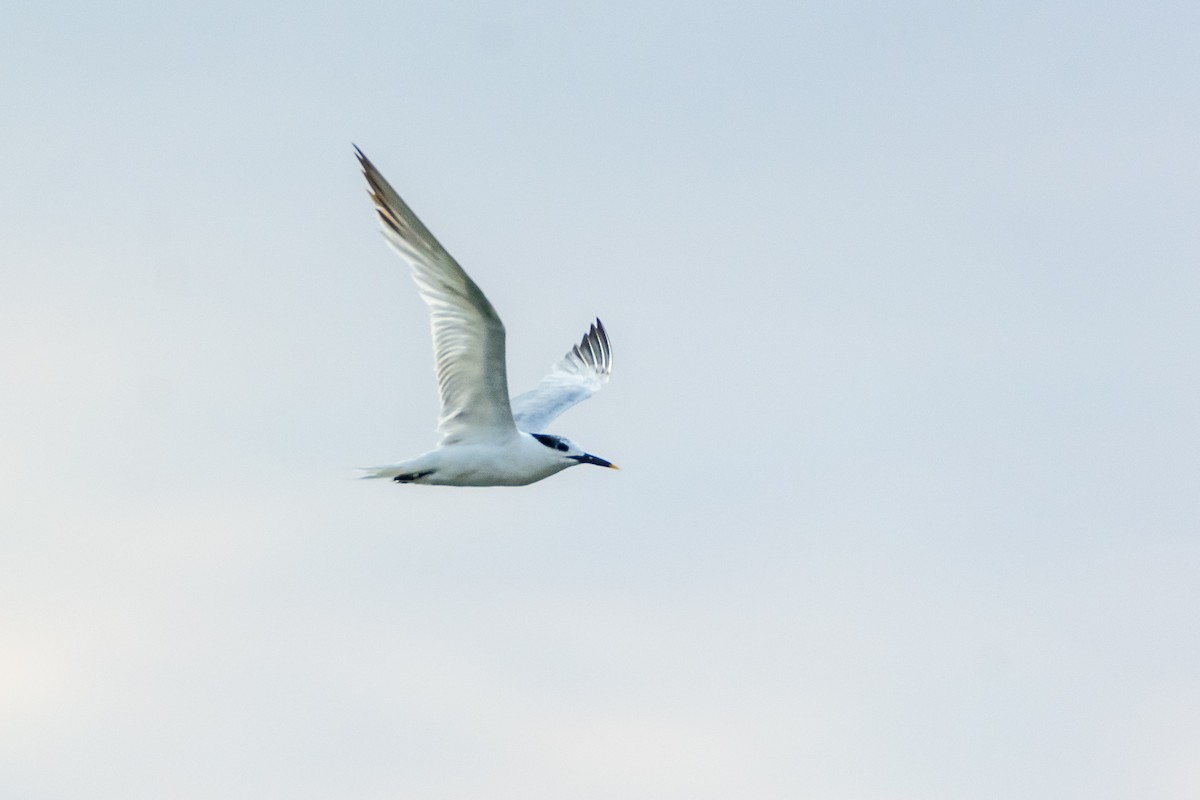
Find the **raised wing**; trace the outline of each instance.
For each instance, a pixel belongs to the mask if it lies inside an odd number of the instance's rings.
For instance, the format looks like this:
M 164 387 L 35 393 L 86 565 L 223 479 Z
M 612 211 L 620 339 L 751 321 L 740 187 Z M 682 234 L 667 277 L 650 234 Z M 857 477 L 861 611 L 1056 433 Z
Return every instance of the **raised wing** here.
M 611 346 L 603 325 L 598 318 L 580 343 L 572 348 L 552 369 L 536 388 L 520 395 L 512 400 L 513 415 L 518 429 L 529 432 L 543 432 L 543 428 L 567 409 L 591 396 L 609 380 L 612 366 Z
M 428 230 L 360 150 L 355 148 L 386 238 L 390 246 L 409 263 L 421 296 L 430 309 L 436 372 L 442 407 L 438 425 L 444 443 L 501 439 L 516 435 L 507 389 L 504 325 L 486 296 Z

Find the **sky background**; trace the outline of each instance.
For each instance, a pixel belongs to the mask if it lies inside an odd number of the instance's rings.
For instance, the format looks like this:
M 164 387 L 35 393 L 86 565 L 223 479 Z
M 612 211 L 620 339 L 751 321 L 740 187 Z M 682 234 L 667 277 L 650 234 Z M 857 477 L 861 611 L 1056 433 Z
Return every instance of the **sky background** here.
M 465 800 L 1196 798 L 1200 783 L 1200 6 L 1185 2 L 617 3 L 6 3 L 0 25 L 0 796 L 25 800 L 378 799 Z M 404 459 L 433 447 L 437 407 L 427 315 L 404 266 L 379 235 L 350 144 L 359 144 L 488 294 L 507 324 L 512 391 L 530 387 L 599 314 L 612 334 L 616 365 L 610 386 L 551 426 L 623 470 L 576 469 L 523 489 L 451 489 L 356 481 L 354 468 Z

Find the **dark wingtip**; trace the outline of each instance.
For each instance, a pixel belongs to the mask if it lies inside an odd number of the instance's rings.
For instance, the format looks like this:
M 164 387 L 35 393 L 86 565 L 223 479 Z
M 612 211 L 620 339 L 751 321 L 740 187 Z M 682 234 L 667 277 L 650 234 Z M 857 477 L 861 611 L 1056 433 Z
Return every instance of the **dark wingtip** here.
M 611 345 L 605 328 L 598 316 L 593 330 L 596 334 L 598 343 L 600 347 L 602 355 L 602 366 L 606 374 L 611 374 L 612 362 Z
M 363 152 L 357 145 L 352 143 L 356 157 L 360 164 L 364 172 L 367 172 L 369 168 L 373 166 Z

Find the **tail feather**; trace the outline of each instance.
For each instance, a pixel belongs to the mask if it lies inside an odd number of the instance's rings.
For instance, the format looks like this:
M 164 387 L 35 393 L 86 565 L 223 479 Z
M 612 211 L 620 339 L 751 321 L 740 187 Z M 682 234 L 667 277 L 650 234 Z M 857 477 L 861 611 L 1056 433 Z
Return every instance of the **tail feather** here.
M 427 467 L 421 468 L 412 462 L 400 463 L 378 467 L 362 468 L 367 474 L 360 477 L 364 479 L 370 479 L 389 478 L 400 483 L 428 482 L 423 480 L 434 473 L 435 469 Z
M 393 479 L 404 473 L 405 469 L 402 465 L 393 464 L 389 465 L 373 467 L 360 468 L 365 474 L 361 475 L 359 479 L 377 479 L 388 478 Z

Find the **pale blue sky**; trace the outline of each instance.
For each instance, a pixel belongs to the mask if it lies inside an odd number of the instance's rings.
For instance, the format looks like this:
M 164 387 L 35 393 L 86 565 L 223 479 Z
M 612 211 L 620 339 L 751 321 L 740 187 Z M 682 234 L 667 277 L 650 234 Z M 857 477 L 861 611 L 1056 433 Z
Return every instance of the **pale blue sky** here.
M 1193 798 L 1200 790 L 1200 316 L 1200 10 L 1187 3 L 611 4 L 89 4 L 49 2 L 0 11 L 0 265 L 0 795 L 28 800 L 309 799 L 1015 798 Z M 377 233 L 349 143 L 358 143 L 487 292 L 508 325 L 513 390 L 530 385 L 600 315 L 612 333 L 616 365 L 611 386 L 553 426 L 623 470 L 576 469 L 526 489 L 456 490 L 353 481 L 354 467 L 405 458 L 433 446 L 436 409 L 427 316 L 405 271 Z

